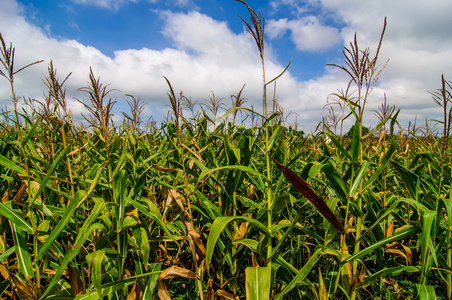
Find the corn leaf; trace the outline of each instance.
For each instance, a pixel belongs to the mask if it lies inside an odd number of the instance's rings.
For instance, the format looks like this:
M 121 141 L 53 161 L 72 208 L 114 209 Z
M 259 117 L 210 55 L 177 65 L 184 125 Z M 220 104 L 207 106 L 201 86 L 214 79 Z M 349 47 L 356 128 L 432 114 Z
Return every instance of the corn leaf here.
M 265 300 L 270 298 L 271 276 L 271 268 L 267 266 L 268 267 L 247 267 L 245 271 L 246 280 L 245 284 L 246 290 L 246 300 Z
M 19 214 L 6 205 L 1 202 L 0 203 L 0 215 L 2 215 L 12 222 L 12 223 L 16 225 L 18 229 L 22 230 L 30 234 L 34 233 L 32 226 L 27 223 Z
M 23 231 L 17 227 L 16 227 L 15 223 L 11 223 L 11 227 L 13 235 L 15 246 L 16 254 L 18 262 L 19 272 L 21 274 L 26 278 L 34 278 L 34 272 L 31 255 L 28 248 L 25 235 Z

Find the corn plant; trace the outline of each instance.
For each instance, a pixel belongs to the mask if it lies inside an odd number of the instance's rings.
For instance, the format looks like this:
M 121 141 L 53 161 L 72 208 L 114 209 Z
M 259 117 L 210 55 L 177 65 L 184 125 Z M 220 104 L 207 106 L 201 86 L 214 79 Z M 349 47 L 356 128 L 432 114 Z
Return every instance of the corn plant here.
M 144 102 L 132 95 L 126 97 L 132 113 L 126 114 L 122 126 L 114 126 L 111 121 L 115 100 L 109 98 L 111 90 L 90 69 L 88 85 L 82 89 L 88 99 L 86 125 L 75 125 L 66 104 L 65 84 L 69 76 L 60 81 L 52 61 L 43 81 L 47 89 L 42 99 L 28 101 L 31 110 L 2 110 L 0 129 L 0 297 L 10 299 L 236 299 L 418 299 L 450 298 L 452 293 L 452 206 L 450 149 L 442 138 L 427 121 L 425 128 L 427 135 L 415 132 L 396 134 L 398 110 L 384 103 L 376 113 L 380 123 L 368 133 L 363 132 L 364 110 L 370 93 L 380 75 L 377 60 L 384 32 L 383 28 L 376 56 L 371 58 L 369 49 L 361 51 L 356 38 L 345 51 L 346 66 L 338 66 L 352 76 L 346 91 L 335 94 L 341 111 L 332 125 L 307 136 L 286 124 L 282 111 L 260 114 L 244 105 L 243 88 L 232 98 L 234 106 L 223 115 L 195 112 L 195 101 L 176 94 L 167 78 L 170 111 L 167 121 L 157 124 L 152 118 L 142 127 L 141 118 Z M 265 75 L 263 40 L 264 19 L 243 1 L 237 0 L 247 7 L 252 20 L 244 24 L 257 42 Z M 11 84 L 13 50 L 3 41 L 3 75 Z M 230 116 L 235 121 L 239 110 L 251 119 L 252 127 L 225 121 Z M 353 116 L 356 120 L 350 136 L 342 135 L 343 120 Z M 439 90 L 436 98 L 442 105 L 448 94 Z M 192 111 L 192 119 L 184 118 L 182 106 Z M 281 77 L 283 73 L 269 81 L 264 80 L 264 100 L 267 85 Z M 341 122 L 340 135 L 332 131 Z M 12 85 L 13 99 L 20 99 Z

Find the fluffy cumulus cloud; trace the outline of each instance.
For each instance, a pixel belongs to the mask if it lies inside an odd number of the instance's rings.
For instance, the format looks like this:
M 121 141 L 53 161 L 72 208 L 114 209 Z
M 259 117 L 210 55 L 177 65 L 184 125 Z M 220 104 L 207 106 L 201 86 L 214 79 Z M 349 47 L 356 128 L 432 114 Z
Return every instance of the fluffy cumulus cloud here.
M 165 114 L 162 109 L 168 102 L 166 95 L 168 88 L 163 76 L 168 78 L 177 92 L 181 90 L 194 100 L 208 99 L 211 90 L 226 101 L 246 83 L 244 95 L 248 100 L 247 104 L 261 109 L 262 93 L 262 71 L 255 43 L 246 31 L 238 34 L 231 31 L 227 23 L 218 21 L 200 12 L 177 13 L 169 11 L 161 11 L 162 33 L 173 43 L 172 47 L 159 50 L 145 48 L 116 51 L 110 58 L 97 49 L 82 44 L 77 41 L 51 38 L 44 30 L 31 24 L 23 17 L 21 8 L 15 0 L 3 0 L 0 12 L 0 31 L 7 42 L 12 42 L 16 48 L 16 66 L 22 66 L 36 60 L 44 59 L 45 63 L 27 69 L 16 75 L 16 92 L 27 97 L 41 97 L 44 86 L 40 78 L 46 74 L 47 65 L 51 58 L 62 78 L 72 71 L 71 76 L 67 82 L 73 113 L 81 112 L 82 108 L 73 96 L 83 99 L 84 95 L 75 91 L 86 84 L 90 65 L 102 81 L 121 91 L 118 95 L 129 94 L 140 96 L 149 103 L 147 112 L 156 116 Z M 337 45 L 341 39 L 346 47 L 356 31 L 360 46 L 376 49 L 383 24 L 383 19 L 387 15 L 388 25 L 380 55 L 380 66 L 384 66 L 387 58 L 391 58 L 373 91 L 367 107 L 370 121 L 376 122 L 370 109 L 376 109 L 382 104 L 385 93 L 389 103 L 401 108 L 400 121 L 405 122 L 439 116 L 441 111 L 433 102 L 427 91 L 439 88 L 442 73 L 448 79 L 452 79 L 452 40 L 447 29 L 452 27 L 452 19 L 447 15 L 452 9 L 452 3 L 448 0 L 439 0 L 429 3 L 421 1 L 370 1 L 309 0 L 283 0 L 279 4 L 293 7 L 297 14 L 291 19 L 270 20 L 267 24 L 267 32 L 272 39 L 289 32 L 301 55 L 306 51 L 316 51 Z M 311 131 L 327 112 L 323 108 L 330 94 L 347 86 L 349 79 L 345 73 L 334 67 L 325 67 L 323 75 L 304 81 L 297 79 L 288 71 L 277 83 L 276 95 L 282 107 L 297 113 L 305 131 Z M 267 79 L 277 75 L 285 68 L 272 56 L 271 43 L 266 48 Z M 323 23 L 310 12 L 312 7 L 320 8 L 323 14 L 331 16 L 343 26 L 340 31 Z M 3 108 L 9 101 L 7 80 L 0 80 L 0 104 Z M 95 2 L 113 8 L 127 0 L 103 0 Z M 123 101 L 118 101 L 118 108 L 128 110 Z M 341 59 L 330 63 L 344 64 Z
M 163 114 L 158 109 L 168 103 L 166 95 L 168 88 L 163 76 L 168 78 L 177 92 L 181 90 L 194 100 L 208 99 L 211 90 L 228 102 L 231 94 L 237 93 L 245 82 L 247 84 L 243 95 L 249 99 L 249 104 L 259 108 L 262 97 L 262 72 L 259 56 L 253 40 L 246 32 L 237 35 L 231 32 L 226 23 L 217 21 L 196 11 L 185 13 L 161 12 L 161 18 L 164 22 L 163 33 L 174 42 L 174 47 L 157 51 L 145 48 L 116 51 L 113 57 L 108 57 L 95 48 L 84 45 L 74 40 L 58 40 L 47 36 L 43 30 L 28 23 L 21 13 L 20 6 L 13 0 L 6 0 L 6 6 L 0 12 L 0 29 L 6 41 L 11 41 L 16 48 L 17 65 L 23 65 L 35 60 L 45 59 L 45 63 L 30 68 L 18 74 L 15 82 L 17 91 L 26 97 L 40 98 L 45 87 L 40 80 L 46 73 L 47 64 L 52 60 L 61 78 L 72 72 L 67 83 L 68 94 L 83 99 L 85 95 L 78 93 L 77 89 L 87 85 L 89 66 L 93 69 L 95 75 L 101 77 L 101 81 L 120 91 L 124 94 L 132 94 L 140 96 L 152 106 L 155 114 Z M 8 103 L 8 87 L 4 79 L 0 84 L 0 100 L 3 105 Z M 269 74 L 275 75 L 281 72 L 284 68 L 269 58 L 268 69 Z M 82 106 L 76 101 L 71 99 L 70 104 L 74 113 L 80 112 Z M 286 82 L 295 81 L 287 76 Z
M 388 100 L 400 107 L 408 120 L 413 120 L 417 116 L 422 119 L 435 113 L 440 114 L 440 109 L 433 106 L 431 98 L 427 91 L 439 88 L 441 74 L 452 80 L 452 40 L 447 29 L 452 27 L 452 20 L 448 13 L 452 8 L 452 2 L 445 0 L 440 0 L 429 3 L 421 1 L 384 1 L 372 2 L 371 7 L 363 7 L 369 4 L 358 1 L 353 1 L 356 6 L 351 5 L 344 7 L 337 0 L 324 0 L 323 3 L 327 9 L 336 10 L 349 25 L 343 32 L 345 38 L 351 39 L 352 32 L 357 32 L 361 43 L 375 47 L 378 40 L 379 32 L 383 25 L 383 18 L 387 16 L 387 30 L 384 38 L 380 58 L 391 58 L 381 77 L 380 87 L 387 92 Z M 363 16 L 364 9 L 368 12 Z
M 375 119 L 372 115 L 371 109 L 377 109 L 381 104 L 386 93 L 388 103 L 402 109 L 398 119 L 405 124 L 415 119 L 436 118 L 441 114 L 441 109 L 435 105 L 427 91 L 434 90 L 440 87 L 441 74 L 445 75 L 446 79 L 452 79 L 452 41 L 449 30 L 452 26 L 452 20 L 449 15 L 452 8 L 452 2 L 447 0 L 440 0 L 432 2 L 403 0 L 397 1 L 386 0 L 380 1 L 365 1 L 353 0 L 344 2 L 340 0 L 279 0 L 270 2 L 275 10 L 287 9 L 294 12 L 294 19 L 290 20 L 282 19 L 269 22 L 269 32 L 274 38 L 288 30 L 292 30 L 292 39 L 299 50 L 306 51 L 296 43 L 306 38 L 303 27 L 307 19 L 313 19 L 313 8 L 320 9 L 322 15 L 333 19 L 339 24 L 344 24 L 339 33 L 345 47 L 349 47 L 349 42 L 353 40 L 355 32 L 361 49 L 369 46 L 372 55 L 375 53 L 383 26 L 384 17 L 387 17 L 387 27 L 379 57 L 380 67 L 384 66 L 389 58 L 388 63 L 383 71 L 368 103 L 368 119 Z M 343 73 L 327 67 L 323 76 L 304 83 L 307 94 L 315 86 L 320 95 L 325 95 L 327 85 L 332 93 L 347 81 Z M 344 64 L 341 59 L 330 63 Z M 286 104 L 292 105 L 291 100 L 287 100 Z M 319 27 L 320 22 L 312 23 Z M 331 86 L 330 82 L 335 82 L 335 86 Z M 298 29 L 300 33 L 293 31 Z
M 322 51 L 337 45 L 340 41 L 340 35 L 338 29 L 330 26 L 322 25 L 316 16 L 309 16 L 294 20 L 289 20 L 285 18 L 277 20 L 270 20 L 268 23 L 267 32 L 272 39 L 283 34 L 288 30 L 290 30 L 292 39 L 295 44 L 297 49 L 303 51 Z

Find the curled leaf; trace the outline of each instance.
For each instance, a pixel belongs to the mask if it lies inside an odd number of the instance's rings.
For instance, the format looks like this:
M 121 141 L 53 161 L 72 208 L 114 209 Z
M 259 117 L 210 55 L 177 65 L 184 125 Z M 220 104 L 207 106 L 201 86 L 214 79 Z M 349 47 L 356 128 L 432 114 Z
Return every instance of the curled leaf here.
M 160 273 L 159 278 L 160 279 L 166 279 L 174 277 L 182 277 L 192 279 L 199 279 L 199 276 L 197 275 L 193 272 L 187 269 L 176 266 L 173 266 L 166 269 L 162 272 Z
M 225 298 L 223 299 L 231 300 L 235 300 L 235 297 L 231 294 L 223 290 L 220 289 L 216 291 L 216 295 Z
M 155 170 L 167 172 L 175 171 L 177 171 L 172 168 L 167 167 L 160 165 L 159 165 L 154 164 L 149 167 L 156 169 Z
M 277 166 L 282 172 L 285 177 L 302 195 L 308 199 L 327 220 L 339 231 L 344 234 L 346 233 L 345 229 L 339 220 L 323 200 L 323 199 L 314 192 L 307 182 L 289 168 L 282 165 L 277 160 L 273 158 L 273 160 Z

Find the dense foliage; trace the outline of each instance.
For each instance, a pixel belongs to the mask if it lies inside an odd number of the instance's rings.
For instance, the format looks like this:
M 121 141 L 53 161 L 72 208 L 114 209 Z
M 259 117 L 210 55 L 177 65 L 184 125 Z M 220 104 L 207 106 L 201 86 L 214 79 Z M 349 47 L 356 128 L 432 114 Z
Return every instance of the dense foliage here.
M 120 127 L 111 125 L 114 102 L 106 96 L 111 92 L 90 72 L 88 86 L 82 89 L 88 96 L 86 123 L 89 127 L 75 125 L 67 105 L 64 87 L 51 63 L 45 80 L 48 90 L 43 100 L 27 99 L 28 110 L 21 110 L 14 88 L 14 49 L 6 46 L 0 34 L 3 46 L 1 62 L 5 70 L 0 73 L 11 83 L 14 110 L 2 113 L 0 127 L 0 297 L 19 299 L 156 299 L 336 299 L 413 299 L 452 298 L 452 230 L 451 156 L 449 144 L 450 116 L 447 105 L 451 100 L 448 82 L 443 78 L 442 88 L 433 94 L 437 103 L 445 107 L 444 136 L 430 134 L 420 137 L 414 132 L 396 134 L 398 112 L 383 105 L 380 124 L 370 131 L 362 126 L 365 103 L 381 71 L 376 68 L 378 53 L 371 59 L 368 49 L 361 51 L 355 41 L 345 53 L 348 66 L 337 66 L 349 73 L 357 87 L 357 98 L 337 95 L 347 113 L 343 115 L 357 120 L 349 135 L 337 135 L 325 125 L 323 130 L 308 136 L 286 125 L 281 112 L 265 112 L 264 116 L 243 107 L 242 90 L 234 97 L 236 105 L 225 114 L 235 120 L 238 112 L 247 114 L 253 122 L 252 126 L 225 121 L 225 116 L 217 117 L 222 100 L 211 94 L 209 110 L 186 119 L 181 113 L 181 105 L 193 108 L 193 103 L 184 97 L 177 98 L 167 78 L 172 116 L 158 127 L 153 122 L 146 128 L 139 117 L 144 107 L 141 99 L 130 96 L 131 110 Z M 253 24 L 246 23 L 262 52 L 264 43 L 260 17 L 249 8 Z

